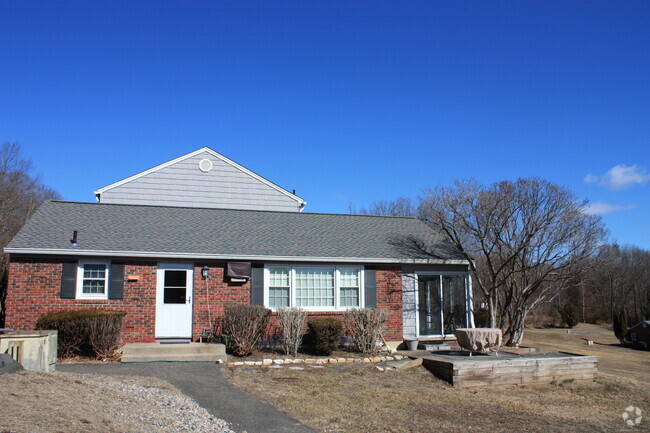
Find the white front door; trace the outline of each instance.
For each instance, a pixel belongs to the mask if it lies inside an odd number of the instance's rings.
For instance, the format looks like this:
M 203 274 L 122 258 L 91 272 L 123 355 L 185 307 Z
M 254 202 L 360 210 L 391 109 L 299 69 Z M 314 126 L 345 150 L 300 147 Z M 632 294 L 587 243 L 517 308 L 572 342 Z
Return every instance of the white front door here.
M 193 284 L 193 264 L 165 264 L 161 263 L 158 267 L 157 274 L 156 319 L 155 323 L 156 333 L 156 338 L 192 338 L 192 306 Z

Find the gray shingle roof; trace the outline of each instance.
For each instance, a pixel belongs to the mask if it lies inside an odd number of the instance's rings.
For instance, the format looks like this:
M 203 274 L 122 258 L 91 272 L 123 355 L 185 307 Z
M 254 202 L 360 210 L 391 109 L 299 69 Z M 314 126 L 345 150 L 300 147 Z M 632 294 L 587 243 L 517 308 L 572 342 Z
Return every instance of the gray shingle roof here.
M 461 256 L 442 241 L 440 237 L 417 219 L 353 215 L 170 207 L 49 201 L 44 203 L 6 248 L 9 253 L 30 253 L 132 256 L 218 257 L 249 259 L 277 257 L 289 260 L 326 259 L 373 259 L 379 262 L 405 261 L 432 257 L 413 253 L 412 242 L 422 242 L 430 247 L 434 259 L 449 261 L 462 260 Z M 70 246 L 73 230 L 78 230 L 78 247 Z

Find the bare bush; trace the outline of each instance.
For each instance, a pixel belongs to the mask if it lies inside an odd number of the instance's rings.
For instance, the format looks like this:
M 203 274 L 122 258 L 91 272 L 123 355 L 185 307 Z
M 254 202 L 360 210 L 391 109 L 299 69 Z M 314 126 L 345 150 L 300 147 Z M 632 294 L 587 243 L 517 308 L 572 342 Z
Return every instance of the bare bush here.
M 354 308 L 346 312 L 345 316 L 348 327 L 351 329 L 353 341 L 361 352 L 368 354 L 374 354 L 378 351 L 377 346 L 384 326 L 388 318 L 387 312 L 385 310 L 369 308 Z
M 99 359 L 104 360 L 115 360 L 119 355 L 121 344 L 121 337 L 124 324 L 124 314 L 113 314 L 97 315 L 87 319 L 88 344 Z
M 251 354 L 265 331 L 271 314 L 270 310 L 260 305 L 230 305 L 225 307 L 224 328 L 224 332 L 229 335 L 232 346 L 233 353 L 238 356 L 246 356 Z
M 58 331 L 57 351 L 59 359 L 81 354 L 91 354 L 102 360 L 116 359 L 121 345 L 121 334 L 123 327 L 124 316 L 128 313 L 124 311 L 99 309 L 88 309 L 86 310 L 66 310 L 47 313 L 39 318 L 36 323 L 36 329 L 53 329 Z
M 302 309 L 297 307 L 287 308 L 282 307 L 277 309 L 278 324 L 283 337 L 282 342 L 282 346 L 285 353 L 290 356 L 296 356 L 303 339 L 307 315 L 307 312 Z

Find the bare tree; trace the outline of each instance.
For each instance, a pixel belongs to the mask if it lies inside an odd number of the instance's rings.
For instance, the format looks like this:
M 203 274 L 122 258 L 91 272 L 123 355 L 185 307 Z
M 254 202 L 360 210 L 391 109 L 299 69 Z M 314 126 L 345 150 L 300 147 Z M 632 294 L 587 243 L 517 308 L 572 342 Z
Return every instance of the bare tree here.
M 593 261 L 593 271 L 586 277 L 586 283 L 607 312 L 608 318 L 612 319 L 615 313 L 625 310 L 629 313 L 632 321 L 636 323 L 649 317 L 650 313 L 650 252 L 637 247 L 629 246 L 620 247 L 618 244 L 603 245 L 598 255 Z
M 417 207 L 409 197 L 398 197 L 392 201 L 385 201 L 385 200 L 373 202 L 368 208 L 362 208 L 357 213 L 367 215 L 396 216 L 407 217 L 412 217 L 417 215 Z M 349 208 L 352 212 L 352 207 Z
M 0 326 L 4 323 L 8 261 L 8 256 L 1 251 L 16 234 L 41 203 L 48 199 L 61 197 L 55 191 L 43 185 L 39 177 L 34 175 L 31 161 L 22 156 L 21 146 L 17 143 L 5 143 L 0 146 Z
M 474 181 L 459 181 L 451 188 L 440 187 L 426 192 L 419 207 L 419 217 L 426 223 L 443 234 L 469 262 L 475 283 L 487 301 L 491 326 L 503 328 L 509 346 L 519 346 L 523 337 L 524 321 L 528 312 L 540 303 L 551 299 L 568 286 L 577 269 L 591 258 L 606 235 L 606 231 L 599 217 L 583 212 L 587 202 L 581 202 L 569 191 L 546 181 L 534 177 L 515 181 L 504 181 L 487 186 L 481 185 Z

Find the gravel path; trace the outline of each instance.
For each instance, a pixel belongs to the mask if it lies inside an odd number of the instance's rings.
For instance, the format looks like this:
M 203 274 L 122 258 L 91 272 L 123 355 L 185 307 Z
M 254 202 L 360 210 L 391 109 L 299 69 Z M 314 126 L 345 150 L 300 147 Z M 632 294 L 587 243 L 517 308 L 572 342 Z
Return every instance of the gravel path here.
M 168 382 L 154 377 L 103 376 L 78 372 L 68 373 L 55 372 L 45 373 L 23 371 L 17 373 L 0 375 L 0 432 L 61 433 L 85 433 L 90 432 L 113 433 L 184 433 L 188 432 L 207 433 L 234 433 L 232 428 L 220 417 L 214 415 Z
M 199 406 L 194 400 L 175 390 L 164 389 L 125 382 L 115 378 L 103 376 L 75 375 L 67 375 L 77 383 L 93 385 L 104 390 L 110 390 L 127 395 L 132 398 L 141 399 L 154 405 L 153 409 L 133 411 L 126 411 L 120 414 L 129 421 L 150 427 L 154 427 L 156 432 L 164 433 L 171 432 L 177 433 L 193 432 L 216 433 L 235 433 L 226 422 L 209 414 L 207 410 Z

